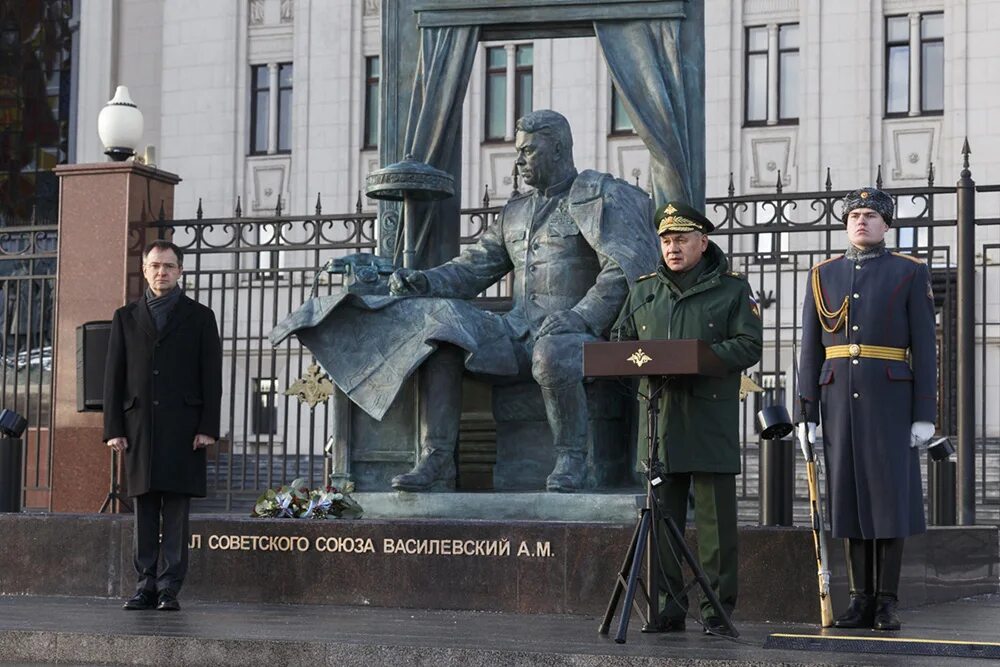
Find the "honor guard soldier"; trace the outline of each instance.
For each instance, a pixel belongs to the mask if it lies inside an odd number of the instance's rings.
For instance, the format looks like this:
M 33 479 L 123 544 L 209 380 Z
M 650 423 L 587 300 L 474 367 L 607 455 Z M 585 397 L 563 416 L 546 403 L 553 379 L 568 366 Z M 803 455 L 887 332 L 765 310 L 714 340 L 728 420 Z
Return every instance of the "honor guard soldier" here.
M 739 422 L 739 397 L 742 371 L 758 363 L 762 352 L 762 324 L 749 284 L 743 276 L 731 272 L 724 252 L 706 236 L 715 226 L 698 211 L 681 202 L 671 202 L 657 209 L 654 219 L 659 237 L 662 260 L 657 271 L 639 279 L 631 290 L 616 327 L 623 339 L 699 339 L 708 343 L 730 372 L 723 377 L 696 376 L 672 378 L 661 397 L 660 452 L 664 481 L 655 488 L 660 506 L 684 532 L 689 493 L 693 481 L 699 560 L 716 595 L 727 612 L 733 612 L 737 596 L 737 508 L 735 476 L 740 472 Z M 681 570 L 664 530 L 658 534 L 659 558 L 665 578 L 658 593 L 660 623 L 643 631 L 668 632 L 684 630 L 688 603 Z M 702 603 L 701 613 L 707 634 L 731 634 L 706 598 Z M 646 433 L 644 418 L 638 433 Z
M 904 538 L 926 531 L 918 447 L 928 441 L 935 431 L 936 383 L 935 311 L 928 266 L 918 258 L 888 252 L 883 239 L 893 220 L 892 197 L 876 188 L 862 188 L 845 196 L 843 217 L 849 242 L 845 253 L 812 267 L 805 290 L 802 341 L 798 386 L 804 414 L 800 430 L 814 443 L 816 426 L 822 415 L 824 455 L 828 473 L 828 507 L 832 536 L 845 539 L 850 605 L 835 621 L 835 627 L 899 630 L 900 624 L 896 611 Z

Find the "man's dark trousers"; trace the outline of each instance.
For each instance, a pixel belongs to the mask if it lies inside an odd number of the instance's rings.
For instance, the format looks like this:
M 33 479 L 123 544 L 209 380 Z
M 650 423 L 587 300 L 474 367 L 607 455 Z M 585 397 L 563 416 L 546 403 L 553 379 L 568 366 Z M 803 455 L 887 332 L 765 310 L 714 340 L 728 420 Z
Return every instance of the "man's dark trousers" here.
M 176 493 L 151 491 L 134 497 L 135 505 L 135 529 L 133 535 L 133 562 L 138 578 L 138 589 L 153 592 L 171 591 L 175 596 L 181 588 L 188 566 L 189 517 L 190 496 Z
M 656 490 L 660 508 L 672 517 L 681 533 L 685 531 L 689 493 L 693 480 L 694 486 L 694 508 L 697 533 L 698 558 L 708 580 L 725 610 L 731 613 L 736 605 L 738 582 L 737 512 L 735 475 L 725 473 L 690 472 L 666 474 Z M 662 571 L 667 581 L 660 577 L 660 606 L 664 620 L 680 619 L 686 616 L 688 604 L 687 595 L 679 595 L 684 586 L 680 562 L 681 553 L 668 537 L 662 522 L 657 535 Z M 703 598 L 701 606 L 702 617 L 706 618 L 717 615 L 707 598 Z

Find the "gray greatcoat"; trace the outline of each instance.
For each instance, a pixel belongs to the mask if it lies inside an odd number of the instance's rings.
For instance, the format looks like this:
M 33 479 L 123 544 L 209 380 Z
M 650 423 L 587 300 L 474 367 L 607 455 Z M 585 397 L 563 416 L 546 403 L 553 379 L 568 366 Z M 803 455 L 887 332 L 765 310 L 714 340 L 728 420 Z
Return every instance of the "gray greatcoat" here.
M 210 309 L 181 294 L 162 331 L 158 333 L 143 297 L 116 310 L 112 319 L 104 386 L 104 440 L 125 436 L 130 444 L 124 455 L 128 495 L 133 496 L 158 491 L 201 497 L 206 495 L 206 455 L 204 449 L 192 450 L 195 434 L 219 438 L 221 404 L 221 346 L 215 316 Z
M 935 318 L 928 266 L 913 257 L 889 253 L 858 263 L 842 255 L 813 267 L 805 294 L 799 382 L 799 396 L 807 401 L 806 421 L 821 422 L 827 474 L 827 496 L 833 536 L 840 538 L 878 539 L 904 537 L 925 531 L 919 448 L 911 448 L 910 427 L 914 421 L 935 422 L 936 412 L 936 371 Z M 855 344 L 909 349 L 909 362 L 872 358 L 824 358 L 827 346 Z M 814 299 L 812 272 L 818 272 L 821 295 L 827 312 L 836 312 L 847 297 L 849 315 L 845 324 L 831 334 L 823 329 Z M 836 322 L 824 319 L 830 329 Z

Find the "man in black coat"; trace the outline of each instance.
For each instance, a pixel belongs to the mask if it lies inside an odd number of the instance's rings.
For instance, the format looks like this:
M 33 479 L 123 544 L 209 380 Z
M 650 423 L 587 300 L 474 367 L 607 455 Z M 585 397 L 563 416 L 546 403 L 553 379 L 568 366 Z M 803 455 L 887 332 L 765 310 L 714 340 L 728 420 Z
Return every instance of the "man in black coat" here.
M 116 310 L 112 322 L 104 382 L 104 439 L 107 445 L 124 454 L 128 494 L 136 499 L 133 559 L 138 578 L 137 593 L 124 604 L 125 609 L 179 610 L 177 599 L 187 568 L 190 498 L 206 496 L 206 447 L 214 443 L 219 434 L 221 403 L 221 345 L 214 312 L 184 295 L 178 284 L 182 271 L 182 252 L 172 243 L 162 240 L 151 243 L 143 253 L 143 271 L 148 287 L 143 297 Z
M 846 539 L 850 605 L 835 621 L 836 627 L 898 630 L 900 626 L 896 611 L 904 538 L 926 531 L 918 449 L 934 435 L 936 411 L 936 345 L 934 304 L 927 264 L 916 258 L 887 251 L 883 238 L 892 222 L 893 202 L 889 195 L 874 188 L 862 188 L 845 196 L 843 220 L 847 228 L 849 245 L 844 255 L 820 263 L 811 269 L 803 309 L 802 346 L 798 387 L 806 411 L 800 429 L 814 442 L 817 422 L 822 418 L 832 536 Z

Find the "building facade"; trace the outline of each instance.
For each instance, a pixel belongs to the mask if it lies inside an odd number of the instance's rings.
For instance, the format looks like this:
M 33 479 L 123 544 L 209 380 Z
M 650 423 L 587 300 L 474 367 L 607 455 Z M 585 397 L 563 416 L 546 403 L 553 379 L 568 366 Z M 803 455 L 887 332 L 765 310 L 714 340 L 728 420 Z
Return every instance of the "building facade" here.
M 199 202 L 206 218 L 229 217 L 239 200 L 243 215 L 310 214 L 321 194 L 324 211 L 353 211 L 367 174 L 378 167 L 381 26 L 382 0 L 89 0 L 80 4 L 77 104 L 73 161 L 103 161 L 96 116 L 117 85 L 127 85 L 145 117 L 144 142 L 150 162 L 183 178 L 176 191 L 175 218 L 193 218 Z M 933 172 L 938 183 L 952 185 L 962 167 L 962 143 L 969 138 L 977 182 L 1000 183 L 1000 134 L 991 123 L 991 110 L 1000 103 L 1000 4 L 990 0 L 738 0 L 706 3 L 705 124 L 708 195 L 808 192 L 872 185 L 879 175 L 887 188 L 924 187 Z M 648 187 L 649 157 L 619 101 L 594 37 L 481 43 L 464 105 L 461 206 L 504 203 L 514 187 L 514 119 L 532 109 L 552 108 L 566 115 L 573 127 L 575 162 Z M 733 249 L 747 253 L 802 249 L 813 242 L 808 235 L 764 235 L 737 238 Z M 271 393 L 274 374 L 251 372 L 255 355 L 232 353 L 241 377 L 260 395 Z M 890 244 L 919 250 L 928 230 L 902 227 L 889 237 Z M 988 364 L 997 365 L 998 330 L 984 325 L 980 343 L 989 346 Z M 990 321 L 998 320 L 1000 289 L 983 296 Z M 994 404 L 1000 391 L 996 374 L 985 374 L 982 390 Z M 789 322 L 799 304 L 787 298 L 778 305 Z M 979 230 L 986 243 L 1000 241 L 995 225 Z M 942 201 L 936 214 L 954 217 L 954 199 Z M 917 205 L 900 198 L 901 216 L 917 215 Z M 952 232 L 942 229 L 934 244 L 954 245 Z M 984 204 L 1000 212 L 1000 195 L 983 195 Z M 995 436 L 1000 428 L 994 411 L 983 427 Z M 772 365 L 791 368 L 791 347 Z M 271 323 L 249 317 L 265 335 Z M 298 306 L 291 295 L 280 303 L 282 309 Z M 374 212 L 375 206 L 360 196 L 361 209 Z M 809 214 L 802 210 L 787 212 L 789 219 Z

